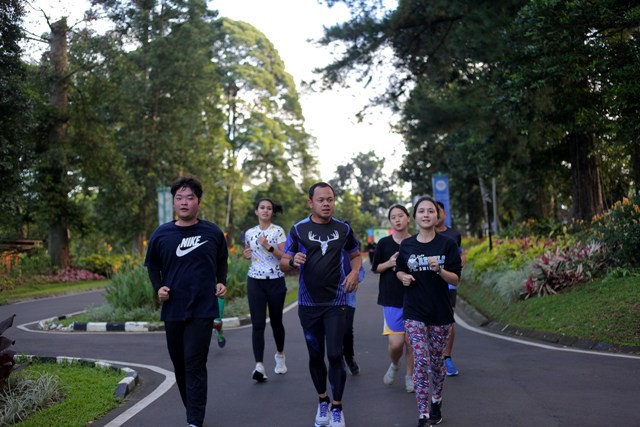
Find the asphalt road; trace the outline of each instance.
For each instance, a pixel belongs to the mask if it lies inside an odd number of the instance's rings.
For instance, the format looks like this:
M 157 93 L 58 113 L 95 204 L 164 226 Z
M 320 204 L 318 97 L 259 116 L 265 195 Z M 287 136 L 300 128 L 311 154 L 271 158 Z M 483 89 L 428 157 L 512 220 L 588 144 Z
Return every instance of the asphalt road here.
M 443 399 L 443 426 L 640 426 L 640 416 L 637 406 L 640 396 L 640 357 L 609 354 L 562 348 L 495 335 L 474 326 L 469 318 L 459 312 L 456 342 L 453 355 L 460 372 L 459 376 L 446 378 Z M 28 324 L 42 319 L 78 311 L 104 301 L 99 291 L 68 296 L 36 300 L 0 307 L 0 319 L 17 313 L 14 325 L 5 334 L 16 341 L 15 348 L 19 353 L 46 356 L 83 357 L 117 362 L 139 371 L 140 383 L 122 406 L 92 425 L 97 426 L 186 426 L 185 413 L 176 386 L 172 385 L 171 368 L 162 332 L 140 333 L 34 332 Z M 269 380 L 259 385 L 250 379 L 254 364 L 251 348 L 251 328 L 244 327 L 226 330 L 227 346 L 220 350 L 213 340 L 209 358 L 209 394 L 205 427 L 269 427 L 312 426 L 318 401 L 307 368 L 307 353 L 297 315 L 297 308 L 285 313 L 287 375 L 273 374 L 275 348 L 268 326 L 265 355 Z M 349 427 L 415 426 L 417 421 L 415 396 L 405 392 L 401 376 L 393 386 L 385 386 L 381 381 L 389 362 L 386 353 L 386 339 L 382 335 L 382 309 L 376 305 L 377 276 L 369 272 L 360 287 L 355 322 L 356 353 L 361 369 L 361 376 L 349 376 L 343 401 L 346 422 Z

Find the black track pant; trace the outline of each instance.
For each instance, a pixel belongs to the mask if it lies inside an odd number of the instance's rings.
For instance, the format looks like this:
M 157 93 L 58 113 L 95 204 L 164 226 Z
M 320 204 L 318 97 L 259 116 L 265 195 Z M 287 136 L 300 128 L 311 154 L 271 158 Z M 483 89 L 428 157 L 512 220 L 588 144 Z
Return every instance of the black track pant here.
M 206 365 L 212 334 L 212 318 L 203 319 L 197 318 L 184 321 L 177 321 L 165 322 L 166 337 L 169 354 L 173 364 L 176 380 L 182 400 L 186 408 L 187 423 L 202 426 L 204 421 L 207 398 L 207 369 Z
M 283 310 L 287 290 L 284 278 L 272 279 L 257 279 L 249 277 L 247 283 L 249 308 L 250 308 L 252 327 L 252 341 L 254 357 L 256 362 L 263 362 L 264 355 L 265 341 L 264 335 L 266 326 L 267 308 L 268 308 L 270 323 L 277 351 L 281 353 L 284 349 L 285 339 L 285 329 L 283 325 Z
M 309 368 L 313 383 L 318 394 L 327 393 L 327 372 L 331 390 L 331 398 L 336 401 L 341 401 L 346 381 L 346 370 L 343 359 L 343 343 L 346 319 L 346 306 L 312 307 L 300 306 L 298 311 L 306 342 L 309 355 Z M 326 343 L 326 354 L 329 364 L 328 372 L 325 362 L 325 341 Z

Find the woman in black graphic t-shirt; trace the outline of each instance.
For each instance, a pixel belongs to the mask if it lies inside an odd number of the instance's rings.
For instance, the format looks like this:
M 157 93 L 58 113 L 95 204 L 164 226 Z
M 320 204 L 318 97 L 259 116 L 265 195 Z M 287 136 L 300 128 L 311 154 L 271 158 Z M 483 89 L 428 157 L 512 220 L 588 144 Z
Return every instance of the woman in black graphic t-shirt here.
M 403 312 L 405 319 L 405 329 L 414 352 L 414 384 L 419 414 L 418 427 L 424 427 L 441 422 L 442 391 L 445 377 L 443 351 L 446 344 L 450 326 L 454 321 L 452 308 L 448 292 L 448 283 L 458 285 L 461 269 L 461 261 L 456 243 L 450 239 L 435 233 L 435 227 L 439 214 L 435 200 L 430 197 L 421 197 L 414 206 L 414 218 L 419 230 L 418 234 L 402 241 L 396 263 L 397 277 L 406 288 L 404 297 Z

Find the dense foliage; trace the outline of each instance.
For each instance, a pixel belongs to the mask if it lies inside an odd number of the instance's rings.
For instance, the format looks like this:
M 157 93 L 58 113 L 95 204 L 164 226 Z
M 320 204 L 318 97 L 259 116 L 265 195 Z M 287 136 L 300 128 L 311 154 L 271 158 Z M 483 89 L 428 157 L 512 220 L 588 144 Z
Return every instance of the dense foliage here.
M 476 233 L 493 221 L 507 225 L 548 218 L 555 223 L 572 219 L 588 221 L 633 189 L 637 191 L 640 180 L 640 141 L 637 136 L 640 89 L 638 84 L 640 28 L 640 6 L 634 2 L 614 0 L 523 0 L 517 1 L 407 0 L 392 3 L 379 1 L 325 0 L 327 4 L 345 3 L 351 10 L 351 19 L 326 29 L 322 44 L 340 48 L 341 55 L 321 70 L 324 86 L 368 83 L 379 75 L 389 75 L 387 90 L 371 96 L 372 103 L 391 106 L 402 114 L 397 126 L 404 136 L 407 153 L 399 175 L 412 183 L 414 194 L 432 193 L 431 178 L 436 172 L 449 174 L 453 217 L 457 219 L 457 227 Z M 495 177 L 498 218 L 492 219 L 489 192 L 490 179 Z

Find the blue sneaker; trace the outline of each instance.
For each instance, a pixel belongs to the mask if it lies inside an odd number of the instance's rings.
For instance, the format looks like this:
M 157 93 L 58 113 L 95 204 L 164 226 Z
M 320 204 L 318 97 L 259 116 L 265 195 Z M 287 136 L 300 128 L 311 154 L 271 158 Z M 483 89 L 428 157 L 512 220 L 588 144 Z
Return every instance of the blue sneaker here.
M 448 376 L 455 376 L 459 373 L 454 363 L 451 358 L 446 358 L 445 360 L 446 374 Z

